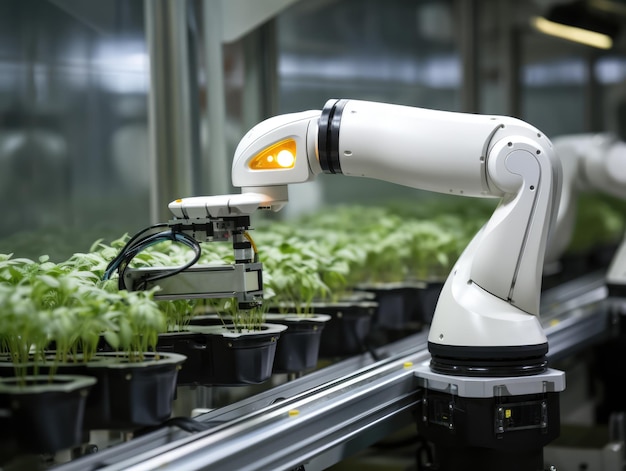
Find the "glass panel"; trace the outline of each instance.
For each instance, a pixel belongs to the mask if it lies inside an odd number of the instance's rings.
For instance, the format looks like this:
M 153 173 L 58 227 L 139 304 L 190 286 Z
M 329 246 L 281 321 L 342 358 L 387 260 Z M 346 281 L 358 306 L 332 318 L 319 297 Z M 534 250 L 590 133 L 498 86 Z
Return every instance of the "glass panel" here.
M 149 218 L 148 188 L 149 184 L 147 118 L 148 65 L 143 30 L 143 0 L 73 2 L 67 1 L 7 0 L 0 3 L 0 209 L 2 216 L 0 227 L 0 252 L 33 258 L 47 253 L 55 260 L 64 260 L 74 252 L 87 251 L 93 241 L 100 238 L 115 238 L 146 226 Z
M 388 0 L 383 3 L 375 0 L 344 0 L 325 2 L 298 2 L 277 18 L 279 101 L 280 113 L 322 108 L 329 98 L 349 98 L 394 103 L 446 110 L 458 109 L 461 78 L 461 69 L 453 22 L 453 1 Z M 330 175 L 319 175 L 314 182 L 290 186 L 290 202 L 281 212 L 288 216 L 314 209 L 322 204 L 379 202 L 390 199 L 422 196 L 422 192 L 381 181 Z

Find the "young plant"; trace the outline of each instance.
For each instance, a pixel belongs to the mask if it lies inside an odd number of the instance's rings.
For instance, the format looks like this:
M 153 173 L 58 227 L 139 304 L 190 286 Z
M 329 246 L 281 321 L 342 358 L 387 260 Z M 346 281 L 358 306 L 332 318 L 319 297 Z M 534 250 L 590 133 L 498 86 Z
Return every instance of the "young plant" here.
M 31 287 L 27 285 L 16 285 L 0 284 L 0 345 L 3 353 L 8 355 L 14 366 L 15 375 L 22 379 L 28 372 L 28 365 L 32 363 L 31 350 L 34 345 L 42 346 L 47 343 L 47 336 L 43 329 L 43 324 L 35 317 L 39 314 L 31 297 Z
M 1 311 L 0 316 L 7 325 L 3 332 L 3 348 L 8 351 L 16 367 L 18 375 L 24 375 L 29 368 L 36 374 L 44 363 L 49 369 L 50 375 L 54 375 L 59 361 L 67 359 L 70 349 L 76 341 L 76 308 L 83 300 L 77 293 L 84 280 L 79 276 L 75 277 L 59 266 L 48 261 L 47 257 L 41 257 L 39 263 L 23 259 L 9 263 L 11 258 L 4 256 L 0 277 L 2 290 Z M 54 355 L 49 359 L 50 348 L 56 349 Z
M 265 315 L 267 311 L 267 304 L 263 303 L 253 308 L 247 309 L 240 309 L 237 298 L 214 298 L 210 299 L 202 299 L 203 310 L 206 311 L 207 306 L 211 306 L 211 310 L 217 314 L 223 326 L 236 332 L 255 331 L 260 330 L 262 325 L 265 321 Z
M 154 290 L 146 291 L 122 291 L 117 292 L 108 308 L 115 328 L 104 332 L 105 339 L 116 351 L 125 352 L 131 362 L 143 360 L 146 352 L 155 351 L 159 334 L 167 331 L 167 323 L 165 314 L 154 299 Z
M 259 249 L 259 259 L 263 263 L 264 277 L 264 288 L 272 291 L 271 303 L 276 306 L 280 312 L 295 312 L 300 315 L 310 314 L 312 309 L 311 304 L 316 299 L 328 296 L 329 288 L 322 278 L 318 253 L 314 250 L 315 240 L 306 241 L 294 236 L 288 238 L 277 243 L 272 243 L 276 238 L 267 236 L 267 239 L 257 237 Z

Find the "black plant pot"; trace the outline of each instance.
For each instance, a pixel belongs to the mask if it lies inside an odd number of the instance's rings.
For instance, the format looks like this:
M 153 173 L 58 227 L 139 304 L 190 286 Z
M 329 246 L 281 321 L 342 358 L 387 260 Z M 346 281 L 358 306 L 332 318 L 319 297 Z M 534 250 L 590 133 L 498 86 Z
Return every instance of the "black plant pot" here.
M 369 348 L 369 336 L 371 331 L 372 321 L 377 309 L 377 303 L 373 300 L 373 295 L 369 296 L 365 293 L 356 293 L 353 299 L 348 299 L 344 301 L 330 302 L 313 302 L 309 307 L 313 313 L 330 315 L 330 319 L 325 323 L 320 340 L 319 353 L 319 358 L 332 358 L 349 356 L 366 352 Z M 282 306 L 269 308 L 273 312 L 289 310 L 289 306 L 283 305 Z M 290 310 L 296 311 L 295 308 Z
M 158 340 L 156 346 L 158 351 L 175 353 L 184 355 L 187 359 L 181 366 L 177 379 L 177 386 L 197 385 L 201 385 L 205 383 L 208 375 L 207 356 L 207 345 L 206 336 L 199 332 L 181 331 L 177 332 L 170 332 L 159 334 Z
M 88 430 L 105 429 L 129 430 L 149 426 L 158 425 L 170 417 L 172 406 L 176 391 L 176 382 L 180 366 L 186 359 L 183 355 L 167 352 L 145 352 L 141 361 L 130 361 L 127 352 L 97 352 L 89 361 L 83 362 L 79 356 L 76 362 L 57 364 L 57 374 L 83 375 L 92 377 L 97 380 L 87 399 L 85 410 L 84 428 Z M 49 364 L 39 365 L 38 371 L 45 374 L 53 364 L 52 360 Z
M 379 283 L 377 284 L 358 285 L 356 289 L 372 293 L 375 295 L 375 299 L 378 304 L 378 308 L 373 319 L 373 325 L 378 328 L 398 330 L 421 322 L 422 316 L 420 307 L 420 291 L 425 288 L 425 284 L 421 283 Z
M 420 330 L 424 324 L 430 324 L 444 281 L 421 281 L 373 284 L 365 284 L 357 286 L 357 290 L 373 293 L 378 304 L 378 308 L 373 321 L 374 327 L 392 330 L 408 330 L 413 331 Z
M 421 321 L 426 324 L 431 324 L 439 298 L 440 294 L 445 283 L 445 280 L 435 280 L 426 282 L 426 286 L 420 292 Z
M 126 430 L 161 424 L 171 416 L 172 404 L 175 397 L 178 372 L 187 357 L 175 353 L 165 352 L 145 352 L 143 361 L 129 361 L 127 355 L 117 352 L 102 352 L 97 355 L 97 359 L 86 364 L 86 373 L 95 377 L 98 381 L 98 387 L 94 388 L 87 404 L 85 419 L 85 428 L 90 430 L 97 429 L 109 429 Z
M 51 453 L 79 446 L 83 440 L 83 423 L 87 398 L 96 382 L 94 377 L 74 375 L 57 375 L 50 379 L 47 375 L 29 376 L 23 378 L 26 382 L 26 386 L 19 386 L 19 377 L 8 377 L 0 378 L 0 409 L 3 413 L 0 423 L 4 432 L 9 431 L 17 453 L 36 454 Z
M 324 314 L 301 315 L 291 314 L 267 313 L 266 320 L 288 326 L 287 330 L 282 333 L 276 348 L 273 371 L 275 373 L 298 373 L 307 371 L 317 366 L 322 333 L 326 323 L 331 320 L 331 316 Z
M 54 366 L 58 375 L 82 375 L 94 378 L 96 382 L 86 400 L 83 425 L 85 430 L 107 429 L 128 430 L 149 426 L 159 425 L 170 417 L 176 392 L 178 373 L 186 359 L 185 355 L 169 352 L 144 352 L 142 361 L 130 361 L 127 352 L 106 352 L 102 351 L 95 354 L 93 358 L 85 362 L 79 356 L 76 362 L 54 364 L 52 353 L 49 361 L 37 366 L 37 374 L 47 375 Z M 14 367 L 9 361 L 2 361 L 0 365 L 0 377 L 14 377 Z M 34 373 L 34 364 L 25 364 L 24 369 L 29 375 Z
M 201 353 L 193 364 L 198 366 L 199 370 L 193 373 L 195 383 L 207 386 L 240 386 L 263 383 L 271 377 L 275 356 L 277 344 L 283 332 L 287 329 L 285 325 L 262 323 L 259 330 L 251 330 L 235 331 L 232 325 L 202 325 L 192 324 L 187 327 L 188 331 L 201 334 L 193 340 L 204 348 L 193 347 Z

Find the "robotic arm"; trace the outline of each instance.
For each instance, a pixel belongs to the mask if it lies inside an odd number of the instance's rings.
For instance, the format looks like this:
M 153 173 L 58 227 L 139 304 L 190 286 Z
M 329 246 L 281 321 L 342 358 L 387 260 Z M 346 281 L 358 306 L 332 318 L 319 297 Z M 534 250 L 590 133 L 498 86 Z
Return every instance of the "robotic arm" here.
M 548 234 L 555 221 L 561 186 L 561 168 L 549 139 L 529 124 L 513 118 L 439 111 L 365 101 L 340 99 L 328 101 L 323 109 L 277 116 L 258 124 L 244 136 L 236 150 L 232 168 L 232 183 L 243 190 L 240 195 L 186 198 L 175 201 L 169 206 L 178 221 L 249 214 L 258 209 L 279 210 L 288 202 L 288 184 L 306 182 L 323 173 L 378 179 L 418 189 L 474 197 L 494 197 L 502 199 L 493 215 L 468 246 L 455 265 L 442 290 L 430 329 L 429 346 L 432 370 L 447 374 L 500 376 L 533 374 L 545 370 L 548 343 L 538 318 L 541 276 Z
M 542 447 L 558 435 L 559 423 L 558 393 L 564 389 L 564 373 L 547 367 L 548 342 L 538 318 L 543 264 L 549 233 L 556 219 L 561 187 L 561 167 L 550 140 L 531 125 L 513 118 L 438 111 L 372 102 L 340 99 L 327 101 L 323 109 L 272 117 L 252 128 L 237 146 L 232 168 L 232 183 L 242 190 L 241 194 L 179 199 L 169 205 L 175 217 L 169 225 L 193 237 L 209 235 L 224 224 L 234 224 L 235 234 L 241 234 L 248 223 L 247 216 L 259 209 L 279 211 L 288 201 L 288 184 L 307 182 L 322 173 L 378 179 L 418 189 L 464 196 L 500 198 L 500 204 L 458 259 L 442 289 L 430 328 L 428 342 L 431 363 L 416 365 L 415 372 L 422 397 L 417 427 L 421 434 L 440 448 L 439 463 L 443 471 L 483 460 L 494 469 L 542 469 Z M 245 255 L 239 259 L 249 267 L 250 257 Z
M 554 234 L 549 240 L 545 260 L 549 272 L 551 264 L 556 264 L 570 243 L 576 216 L 576 198 L 579 193 L 585 191 L 601 192 L 622 199 L 626 199 L 626 143 L 610 132 L 599 134 L 581 134 L 558 137 L 554 141 L 555 148 L 561 159 L 563 170 L 563 189 Z M 625 237 L 609 265 L 606 275 L 606 281 L 610 296 L 621 298 L 626 297 L 626 237 Z
M 549 239 L 545 257 L 546 265 L 557 262 L 569 245 L 574 227 L 576 215 L 576 203 L 578 194 L 585 191 L 601 192 L 617 198 L 626 199 L 626 143 L 622 141 L 615 135 L 611 133 L 589 133 L 560 136 L 554 139 L 553 143 L 562 165 L 563 181 L 562 190 L 555 228 L 552 235 Z M 626 266 L 626 258 L 620 265 Z

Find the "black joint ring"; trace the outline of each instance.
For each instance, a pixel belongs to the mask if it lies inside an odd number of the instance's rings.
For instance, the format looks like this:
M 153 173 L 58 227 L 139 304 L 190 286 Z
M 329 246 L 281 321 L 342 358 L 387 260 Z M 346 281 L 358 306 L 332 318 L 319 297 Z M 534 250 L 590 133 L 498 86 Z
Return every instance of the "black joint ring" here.
M 336 100 L 328 100 L 325 105 L 320 116 L 318 126 L 318 148 L 320 165 L 324 173 L 342 174 L 339 156 L 339 135 L 341 119 L 343 110 L 348 101 L 344 99 Z

